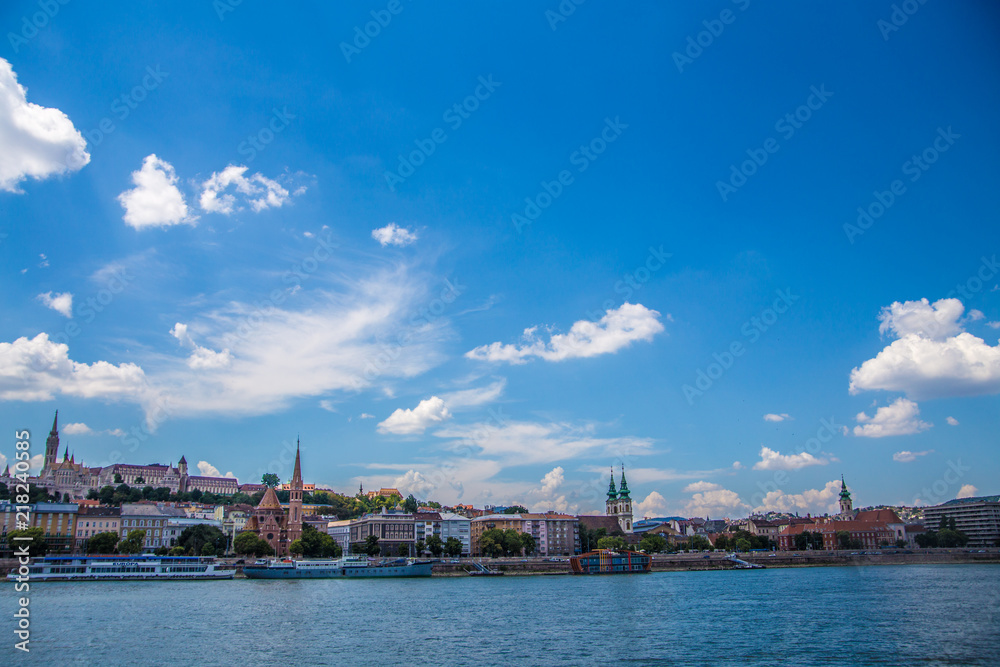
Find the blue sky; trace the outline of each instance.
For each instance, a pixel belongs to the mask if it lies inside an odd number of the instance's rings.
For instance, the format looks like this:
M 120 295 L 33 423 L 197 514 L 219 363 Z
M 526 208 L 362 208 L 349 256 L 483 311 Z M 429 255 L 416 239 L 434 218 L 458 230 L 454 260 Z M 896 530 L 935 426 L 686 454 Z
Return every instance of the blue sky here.
M 392 484 L 426 499 L 584 512 L 602 510 L 608 467 L 624 463 L 640 515 L 742 516 L 752 510 L 827 511 L 843 473 L 859 504 L 928 503 L 996 491 L 1000 315 L 998 248 L 998 12 L 990 3 L 812 4 L 802 9 L 743 0 L 677 7 L 647 2 L 628 7 L 522 4 L 305 3 L 287 10 L 221 1 L 186 5 L 107 3 L 99 13 L 75 3 L 6 2 L 0 12 L 0 276 L 0 418 L 9 429 L 31 428 L 37 456 L 57 407 L 70 450 L 90 465 L 187 461 L 253 482 L 265 471 L 291 476 L 290 444 L 301 435 L 305 477 L 343 491 Z

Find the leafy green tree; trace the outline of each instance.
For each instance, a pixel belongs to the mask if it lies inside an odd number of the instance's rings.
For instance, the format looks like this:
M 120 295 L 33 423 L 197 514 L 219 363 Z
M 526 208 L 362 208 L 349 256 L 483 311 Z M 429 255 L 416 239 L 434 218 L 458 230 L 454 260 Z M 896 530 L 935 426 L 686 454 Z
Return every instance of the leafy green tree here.
M 178 538 L 177 544 L 193 552 L 193 555 L 212 555 L 225 551 L 227 544 L 227 537 L 219 528 L 206 524 L 198 524 L 184 529 Z M 204 554 L 204 548 L 208 545 L 212 545 L 211 554 Z
M 321 532 L 311 525 L 304 523 L 302 535 L 299 540 L 302 544 L 301 551 L 296 552 L 308 558 L 323 558 L 340 557 L 342 554 L 342 549 L 328 533 Z
M 380 555 L 381 549 L 378 536 L 374 535 L 369 535 L 365 541 L 365 552 L 370 556 L 375 556 Z
M 145 480 L 143 476 L 139 476 L 135 478 L 134 483 L 137 484 L 145 484 Z
M 264 473 L 262 476 L 262 484 L 268 487 L 273 488 L 277 487 L 280 482 L 278 475 L 274 473 Z
M 965 547 L 969 540 L 968 536 L 964 532 L 951 528 L 947 528 L 938 532 L 937 536 L 938 546 L 946 548 L 957 548 Z
M 428 548 L 424 540 L 417 540 L 415 544 L 416 555 L 421 555 Z
M 490 557 L 495 558 L 504 554 L 504 531 L 497 528 L 493 528 L 484 531 L 480 538 L 480 551 L 484 554 Z
M 712 548 L 711 542 L 703 535 L 694 535 L 689 538 L 688 543 L 688 549 L 699 551 Z
M 87 554 L 113 554 L 119 541 L 119 534 L 114 531 L 105 531 L 97 534 L 89 538 L 86 542 L 85 550 Z
M 159 547 L 154 550 L 154 554 L 158 556 L 166 556 L 170 553 L 170 548 L 163 546 L 165 547 Z
M 406 543 L 400 543 L 397 548 L 397 554 L 400 556 L 409 556 L 410 550 L 410 546 Z
M 409 494 L 403 503 L 403 507 L 404 511 L 411 514 L 417 512 L 418 508 L 418 503 L 416 499 L 413 494 Z
M 0 482 L 0 500 L 5 500 L 10 498 L 10 492 L 8 487 L 6 483 Z
M 623 550 L 627 548 L 627 544 L 624 538 L 616 536 L 601 537 L 597 543 L 597 549 L 616 550 Z
M 184 553 L 184 548 L 179 546 L 175 546 L 169 549 L 169 555 L 174 556 L 182 556 Z
M 105 505 L 109 505 L 113 504 L 113 497 L 115 492 L 114 487 L 110 485 L 102 486 L 98 493 L 98 499 L 101 504 Z
M 745 538 L 741 537 L 736 539 L 732 546 L 736 552 L 744 552 L 749 551 L 752 547 L 751 542 Z
M 457 537 L 448 537 L 444 547 L 446 555 L 455 558 L 460 557 L 463 550 L 463 544 Z
M 293 540 L 289 546 L 289 552 L 294 555 L 302 555 L 304 547 L 301 539 Z
M 197 502 L 202 498 L 203 492 L 199 489 L 195 489 L 189 493 L 192 500 Z
M 434 557 L 440 557 L 444 548 L 444 544 L 440 537 L 436 535 L 433 535 L 427 539 L 427 548 Z
M 27 544 L 28 552 L 30 557 L 37 557 L 44 556 L 47 552 L 48 547 L 45 537 L 43 529 L 38 527 L 34 527 L 18 530 L 14 530 L 6 534 L 7 544 L 7 549 L 12 551 L 19 550 Z M 28 540 L 22 540 L 17 538 L 31 538 Z
M 729 538 L 724 534 L 717 536 L 715 544 L 715 548 L 723 550 L 727 550 L 729 547 Z
M 514 505 L 507 508 L 501 513 L 506 514 L 528 513 L 528 509 L 522 506 L 518 505 Z
M 253 532 L 249 531 L 245 531 L 238 534 L 234 540 L 233 545 L 233 549 L 237 554 L 246 555 L 253 555 L 256 551 L 257 542 L 261 539 Z M 184 547 L 179 547 L 182 551 Z
M 536 542 L 533 536 L 527 533 L 521 533 L 521 543 L 524 555 L 530 555 L 534 553 L 537 547 Z
M 123 483 L 123 479 L 121 475 L 121 474 L 116 472 L 114 475 L 114 480 L 113 480 L 115 484 L 121 484 Z
M 837 544 L 840 549 L 847 549 L 851 548 L 851 540 L 850 533 L 845 530 L 839 530 L 841 531 L 836 531 L 835 535 Z
M 521 555 L 523 550 L 523 542 L 521 537 L 522 533 L 512 528 L 503 531 L 503 537 L 502 542 L 504 554 L 508 556 L 512 556 Z
M 86 499 L 91 500 L 99 500 L 99 493 L 98 489 L 90 488 L 86 496 Z
M 660 553 L 666 550 L 667 546 L 667 540 L 661 535 L 645 535 L 640 542 L 640 549 L 649 554 Z
M 119 554 L 138 554 L 143 551 L 146 533 L 147 531 L 140 529 L 130 531 L 125 539 L 120 541 L 118 547 Z
M 597 548 L 597 543 L 599 539 L 606 536 L 606 528 L 589 529 L 582 525 L 579 528 L 580 534 L 581 548 L 582 552 L 588 552 Z

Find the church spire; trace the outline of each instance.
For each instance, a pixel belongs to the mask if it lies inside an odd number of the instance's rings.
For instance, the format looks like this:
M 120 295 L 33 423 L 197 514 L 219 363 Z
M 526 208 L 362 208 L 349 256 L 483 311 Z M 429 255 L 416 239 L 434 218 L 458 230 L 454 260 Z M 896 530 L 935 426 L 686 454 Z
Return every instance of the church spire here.
M 299 455 L 300 445 L 299 439 L 297 436 L 296 457 L 293 471 L 292 482 L 293 488 L 297 483 L 300 490 L 302 486 L 302 482 L 300 466 L 300 453 Z
M 627 483 L 625 476 L 624 469 L 624 464 L 622 464 L 621 484 L 620 485 L 619 497 L 623 499 L 630 499 L 630 492 L 628 488 Z
M 59 444 L 58 427 L 58 410 L 56 410 L 52 429 L 46 441 L 46 447 L 45 460 L 43 468 L 48 469 L 54 467 L 57 462 Z
M 607 493 L 609 500 L 617 499 L 618 494 L 615 485 L 613 468 L 612 466 L 611 471 L 609 489 Z

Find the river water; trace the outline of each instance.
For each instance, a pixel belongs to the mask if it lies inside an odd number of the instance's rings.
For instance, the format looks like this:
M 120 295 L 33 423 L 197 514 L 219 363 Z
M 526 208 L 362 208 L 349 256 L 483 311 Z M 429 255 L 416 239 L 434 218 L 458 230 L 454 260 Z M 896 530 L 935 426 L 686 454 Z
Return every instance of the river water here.
M 12 656 L 13 664 L 162 665 L 580 665 L 605 663 L 695 665 L 1000 665 L 1000 565 L 904 565 L 659 573 L 610 576 L 522 576 L 371 580 L 53 583 L 34 585 L 31 590 L 31 653 L 15 651 L 11 616 L 16 604 L 13 584 L 6 583 L 3 654 Z

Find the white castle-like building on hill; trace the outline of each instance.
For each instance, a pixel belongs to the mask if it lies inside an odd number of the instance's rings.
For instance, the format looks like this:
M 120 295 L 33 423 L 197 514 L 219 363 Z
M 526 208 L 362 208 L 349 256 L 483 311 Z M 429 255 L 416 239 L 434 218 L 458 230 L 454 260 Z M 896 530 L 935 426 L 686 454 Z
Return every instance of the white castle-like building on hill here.
M 189 475 L 186 460 L 182 455 L 177 466 L 158 464 L 143 465 L 119 464 L 103 467 L 91 467 L 75 462 L 75 455 L 71 455 L 66 447 L 62 461 L 58 460 L 59 439 L 58 430 L 58 410 L 47 440 L 43 466 L 37 477 L 30 477 L 29 482 L 62 498 L 66 495 L 72 500 L 85 498 L 89 490 L 124 483 L 131 487 L 167 488 L 174 493 L 198 490 L 208 493 L 229 495 L 239 491 L 238 479 L 230 477 L 213 477 Z M 0 480 L 10 488 L 18 480 L 12 479 L 9 465 L 0 476 Z M 116 482 L 116 476 L 120 477 L 120 482 Z

